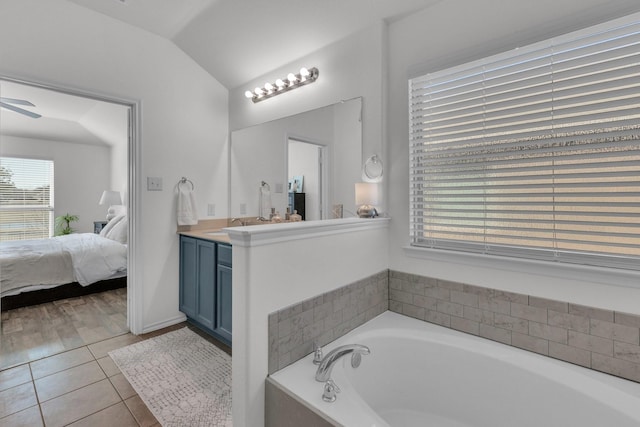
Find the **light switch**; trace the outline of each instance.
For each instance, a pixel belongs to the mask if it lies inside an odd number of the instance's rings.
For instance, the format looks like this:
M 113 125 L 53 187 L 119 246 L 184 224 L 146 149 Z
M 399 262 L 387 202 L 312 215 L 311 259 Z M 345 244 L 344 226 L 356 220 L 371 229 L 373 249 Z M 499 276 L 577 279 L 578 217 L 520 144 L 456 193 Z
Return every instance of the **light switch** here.
M 247 207 L 246 203 L 241 203 L 240 206 L 240 214 L 242 215 L 246 215 L 247 211 Z
M 215 204 L 208 204 L 207 213 L 208 216 L 215 216 Z
M 147 190 L 150 191 L 161 191 L 162 189 L 162 178 L 160 177 L 147 177 Z

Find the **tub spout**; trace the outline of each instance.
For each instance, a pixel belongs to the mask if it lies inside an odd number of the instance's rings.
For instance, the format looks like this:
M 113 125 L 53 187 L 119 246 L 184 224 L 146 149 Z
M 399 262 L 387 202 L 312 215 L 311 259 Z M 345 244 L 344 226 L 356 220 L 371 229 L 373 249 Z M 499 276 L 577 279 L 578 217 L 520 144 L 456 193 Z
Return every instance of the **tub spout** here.
M 352 358 L 351 363 L 353 368 L 357 368 L 360 363 L 362 354 L 368 355 L 370 352 L 369 348 L 365 346 L 357 344 L 351 344 L 349 345 L 345 345 L 338 347 L 327 354 L 322 360 L 316 372 L 315 379 L 320 382 L 325 382 L 330 380 L 332 370 L 336 362 L 342 357 L 351 354 Z

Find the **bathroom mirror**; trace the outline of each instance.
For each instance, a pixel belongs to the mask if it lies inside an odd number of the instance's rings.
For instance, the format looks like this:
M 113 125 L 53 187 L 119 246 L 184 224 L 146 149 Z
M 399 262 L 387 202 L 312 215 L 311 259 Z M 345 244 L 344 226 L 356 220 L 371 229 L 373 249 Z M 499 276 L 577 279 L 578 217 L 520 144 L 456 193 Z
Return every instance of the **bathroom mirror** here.
M 304 220 L 333 219 L 333 205 L 343 204 L 344 217 L 355 216 L 355 183 L 361 181 L 362 161 L 362 101 L 360 97 L 346 101 L 235 131 L 231 134 L 230 171 L 230 217 L 260 217 L 260 187 L 262 180 L 269 184 L 271 205 L 283 218 L 290 201 L 289 189 L 305 194 L 295 198 L 304 197 Z

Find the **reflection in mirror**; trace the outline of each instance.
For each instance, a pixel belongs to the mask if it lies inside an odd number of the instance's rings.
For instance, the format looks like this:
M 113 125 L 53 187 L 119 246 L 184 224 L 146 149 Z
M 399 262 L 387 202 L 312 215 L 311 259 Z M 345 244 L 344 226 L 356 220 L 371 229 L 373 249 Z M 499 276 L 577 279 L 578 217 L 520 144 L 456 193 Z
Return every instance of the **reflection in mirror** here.
M 361 181 L 362 161 L 361 97 L 232 132 L 231 142 L 230 185 L 230 217 L 259 217 L 259 191 L 262 180 L 269 184 L 272 207 L 284 218 L 287 206 L 304 204 L 304 220 L 333 219 L 333 205 L 344 205 L 344 216 L 355 216 L 355 183 Z

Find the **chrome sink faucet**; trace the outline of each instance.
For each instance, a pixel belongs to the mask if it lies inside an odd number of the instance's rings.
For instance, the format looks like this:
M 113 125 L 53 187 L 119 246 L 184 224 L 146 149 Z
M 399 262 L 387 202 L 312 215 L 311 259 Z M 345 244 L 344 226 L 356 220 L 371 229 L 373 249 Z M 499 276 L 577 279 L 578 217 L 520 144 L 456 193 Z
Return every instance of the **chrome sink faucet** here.
M 337 361 L 344 356 L 351 354 L 351 364 L 353 368 L 357 368 L 361 362 L 361 354 L 367 355 L 370 354 L 370 349 L 364 345 L 354 344 L 350 344 L 348 345 L 344 345 L 336 348 L 327 354 L 322 360 L 316 372 L 315 379 L 320 382 L 328 382 L 331 378 L 331 373 L 334 366 Z

